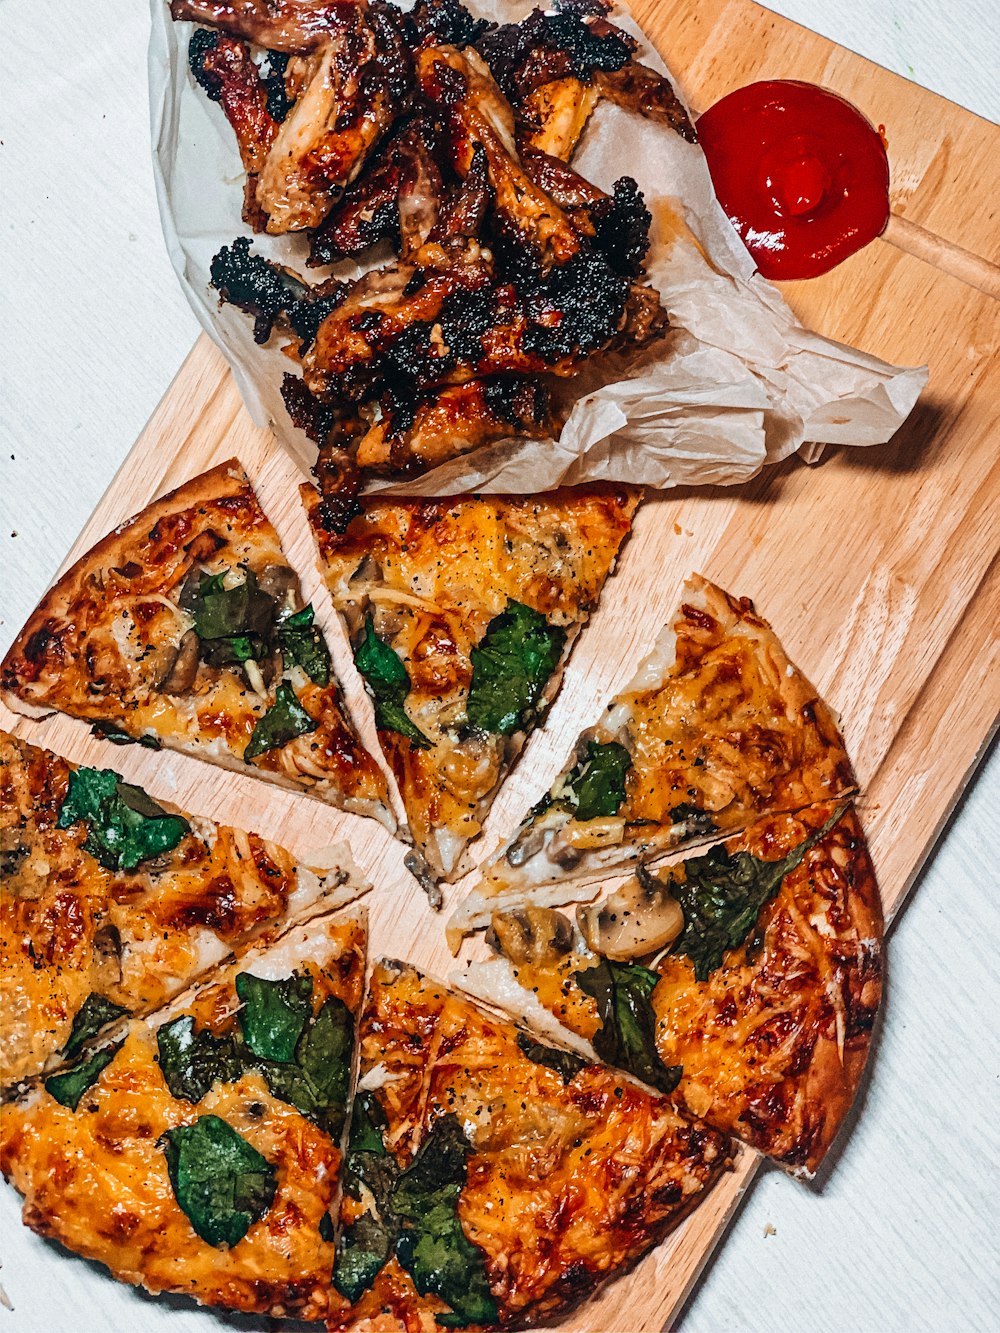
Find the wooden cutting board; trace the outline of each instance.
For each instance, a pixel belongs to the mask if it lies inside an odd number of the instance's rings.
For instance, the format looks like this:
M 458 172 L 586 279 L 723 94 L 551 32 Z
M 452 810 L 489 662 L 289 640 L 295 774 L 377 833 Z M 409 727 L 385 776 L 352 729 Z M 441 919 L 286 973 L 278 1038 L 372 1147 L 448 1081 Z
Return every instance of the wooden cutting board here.
M 1000 153 L 996 127 L 745 0 L 637 0 L 633 9 L 698 109 L 755 78 L 790 77 L 816 81 L 845 95 L 887 130 L 893 181 L 893 217 L 887 236 L 821 279 L 783 287 L 799 318 L 819 331 L 900 364 L 930 363 L 930 385 L 909 422 L 885 448 L 835 452 L 814 469 L 790 460 L 741 488 L 672 493 L 646 502 L 601 607 L 575 651 L 560 697 L 495 807 L 483 848 L 486 853 L 549 784 L 578 732 L 631 674 L 675 604 L 683 577 L 697 569 L 735 593 L 752 596 L 796 660 L 843 717 L 844 731 L 866 794 L 860 802 L 889 916 L 898 908 L 990 737 L 1000 710 L 1000 462 L 992 433 L 1000 404 L 1000 224 L 979 193 Z M 238 775 L 227 775 L 180 756 L 108 748 L 67 718 L 32 725 L 0 709 L 0 724 L 82 762 L 113 764 L 161 798 L 203 814 L 256 829 L 302 855 L 343 838 L 376 884 L 371 898 L 373 951 L 404 956 L 443 976 L 451 969 L 441 925 L 402 866 L 402 849 L 380 827 Z M 73 561 L 109 529 L 164 491 L 233 454 L 245 464 L 330 635 L 350 705 L 374 744 L 370 711 L 341 632 L 314 570 L 314 553 L 296 495 L 297 475 L 269 434 L 252 426 L 219 351 L 204 337 L 199 340 L 67 559 Z M 626 1277 L 563 1322 L 564 1329 L 652 1333 L 670 1325 L 762 1160 L 742 1151 L 735 1166 L 680 1229 Z

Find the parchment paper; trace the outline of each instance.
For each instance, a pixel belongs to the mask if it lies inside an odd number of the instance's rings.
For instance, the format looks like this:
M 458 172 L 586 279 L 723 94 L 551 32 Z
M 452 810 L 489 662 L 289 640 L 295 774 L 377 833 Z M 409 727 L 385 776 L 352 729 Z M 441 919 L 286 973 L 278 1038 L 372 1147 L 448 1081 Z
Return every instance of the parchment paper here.
M 899 368 L 813 333 L 798 322 L 774 286 L 762 279 L 715 198 L 703 153 L 668 129 L 602 101 L 592 117 L 572 166 L 607 191 L 622 174 L 636 178 L 654 218 L 647 272 L 670 315 L 672 332 L 665 342 L 634 357 L 599 358 L 566 387 L 573 404 L 558 441 L 509 440 L 465 454 L 410 482 L 372 485 L 396 493 L 439 495 L 463 491 L 534 492 L 586 480 L 637 481 L 653 487 L 739 483 L 795 451 L 815 462 L 825 444 L 868 446 L 885 442 L 905 420 L 927 380 L 927 368 Z M 233 306 L 220 306 L 209 281 L 209 262 L 221 246 L 250 231 L 241 219 L 244 175 L 233 133 L 222 112 L 192 81 L 186 58 L 191 25 L 172 23 L 164 0 L 153 0 L 149 65 L 153 162 L 162 224 L 172 262 L 197 318 L 227 357 L 254 422 L 272 426 L 280 443 L 305 470 L 315 461 L 316 448 L 288 421 L 278 387 L 291 364 L 277 344 L 262 349 L 252 341 L 251 320 Z M 306 244 L 301 237 L 252 236 L 256 251 L 301 271 L 311 283 L 328 273 L 305 270 Z M 532 0 L 485 0 L 468 5 L 474 14 L 497 22 L 518 20 L 534 8 Z M 627 13 L 618 6 L 613 17 L 640 42 L 639 59 L 665 72 L 664 64 Z M 364 270 L 350 260 L 329 271 L 343 278 Z M 392 258 L 387 248 L 375 260 Z

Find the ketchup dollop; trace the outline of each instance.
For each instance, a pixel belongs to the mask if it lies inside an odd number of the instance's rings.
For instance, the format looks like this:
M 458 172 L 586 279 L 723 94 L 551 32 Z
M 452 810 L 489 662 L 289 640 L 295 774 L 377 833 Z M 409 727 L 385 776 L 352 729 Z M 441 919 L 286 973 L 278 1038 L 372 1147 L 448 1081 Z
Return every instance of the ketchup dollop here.
M 757 81 L 724 97 L 698 119 L 697 131 L 720 203 L 765 277 L 778 280 L 812 277 L 826 272 L 881 234 L 889 219 L 889 169 L 884 140 L 863 114 L 844 98 L 812 84 L 788 80 Z

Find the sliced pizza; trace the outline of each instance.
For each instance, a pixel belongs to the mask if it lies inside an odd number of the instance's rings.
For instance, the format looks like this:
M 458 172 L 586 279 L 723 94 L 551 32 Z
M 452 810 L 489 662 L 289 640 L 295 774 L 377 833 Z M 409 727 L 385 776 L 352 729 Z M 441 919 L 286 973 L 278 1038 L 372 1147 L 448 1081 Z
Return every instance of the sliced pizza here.
M 165 745 L 240 771 L 252 773 L 392 825 L 384 774 L 362 745 L 344 713 L 327 645 L 310 605 L 302 605 L 299 584 L 241 466 L 232 459 L 164 496 L 100 542 L 57 581 L 30 617 L 0 668 L 0 690 L 10 707 L 37 717 L 57 710 L 92 722 L 107 738 Z
M 0 866 L 3 882 L 0 911 L 0 1082 L 4 1087 L 42 1072 L 54 1060 L 73 1057 L 107 1025 L 160 1007 L 229 955 L 247 948 L 263 930 L 276 931 L 352 900 L 369 889 L 344 845 L 324 852 L 322 868 L 299 865 L 287 851 L 253 834 L 167 809 L 111 770 L 80 767 L 0 731 Z
M 517 1028 L 401 963 L 376 965 L 361 1027 L 361 1073 L 345 1164 L 341 1235 L 333 1283 L 344 1304 L 327 1315 L 329 1330 L 531 1327 L 576 1303 L 649 1249 L 697 1202 L 728 1162 L 728 1140 L 699 1123 L 679 1117 L 667 1100 L 565 1049 L 541 1044 Z
M 749 599 L 736 599 L 698 575 L 685 584 L 681 607 L 627 687 L 611 701 L 599 723 L 581 735 L 571 759 L 546 796 L 534 806 L 513 838 L 486 864 L 483 878 L 450 918 L 449 935 L 454 949 L 464 933 L 489 925 L 492 912 L 531 903 L 551 907 L 580 898 L 579 885 L 598 879 L 611 869 L 661 857 L 677 847 L 707 842 L 750 825 L 763 814 L 790 811 L 856 791 L 856 780 L 833 714 L 785 653 L 773 630 L 755 611 Z
M 321 568 L 335 604 L 346 620 L 357 664 L 373 698 L 380 741 L 399 785 L 417 851 L 410 865 L 429 885 L 467 870 L 465 848 L 479 833 L 502 779 L 554 698 L 571 645 L 593 610 L 629 529 L 640 492 L 600 485 L 568 489 L 534 497 L 478 496 L 441 500 L 362 497 L 360 514 L 341 533 L 328 528 L 318 492 L 303 486 L 303 494 L 320 554 Z
M 86 1053 L 5 1105 L 0 1130 L 0 1168 L 24 1197 L 24 1223 L 77 1253 L 105 1265 L 116 1278 L 154 1292 L 177 1291 L 205 1304 L 269 1315 L 323 1319 L 329 1306 L 343 1134 L 352 1080 L 356 1021 L 364 985 L 366 929 L 362 919 L 321 918 L 297 929 L 269 948 L 253 952 L 210 984 L 153 1017 L 131 1021 L 119 1040 Z
M 576 927 L 553 909 L 533 908 L 494 916 L 491 940 L 501 956 L 470 965 L 462 984 L 479 997 L 507 1007 L 547 1033 L 565 1027 L 607 1061 L 668 1092 L 681 1110 L 735 1136 L 799 1174 L 814 1174 L 849 1110 L 865 1064 L 881 996 L 883 922 L 879 893 L 862 829 L 853 806 L 827 802 L 797 813 L 767 816 L 741 835 L 654 875 L 644 870 L 602 901 L 578 908 Z

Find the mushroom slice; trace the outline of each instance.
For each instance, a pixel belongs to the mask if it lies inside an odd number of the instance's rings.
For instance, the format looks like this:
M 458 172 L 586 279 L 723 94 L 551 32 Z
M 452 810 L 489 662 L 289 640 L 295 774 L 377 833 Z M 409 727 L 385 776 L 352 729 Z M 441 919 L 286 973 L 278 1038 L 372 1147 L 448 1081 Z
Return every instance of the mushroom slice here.
M 669 891 L 668 884 L 641 868 L 638 873 L 601 902 L 578 907 L 576 914 L 577 924 L 589 948 L 594 952 L 616 961 L 624 961 L 653 953 L 671 945 L 684 930 L 684 918 L 681 906 Z
M 520 909 L 493 914 L 487 940 L 491 947 L 517 965 L 533 964 L 537 965 L 552 964 L 572 950 L 574 943 L 574 934 L 571 922 L 565 915 L 553 909 L 528 906 Z
M 199 658 L 199 638 L 192 628 L 184 633 L 175 656 L 169 668 L 161 680 L 158 687 L 160 691 L 169 695 L 178 695 L 186 693 L 193 684 L 197 673 Z

